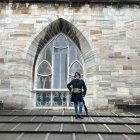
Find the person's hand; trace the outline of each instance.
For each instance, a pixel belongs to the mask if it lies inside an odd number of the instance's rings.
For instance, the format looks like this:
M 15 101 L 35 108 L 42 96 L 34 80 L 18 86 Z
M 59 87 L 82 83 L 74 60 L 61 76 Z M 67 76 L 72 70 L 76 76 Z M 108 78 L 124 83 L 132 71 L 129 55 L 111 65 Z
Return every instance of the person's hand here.
M 70 91 L 71 94 L 73 91 L 72 87 L 69 91 Z
M 82 92 L 82 97 L 85 97 L 85 92 Z

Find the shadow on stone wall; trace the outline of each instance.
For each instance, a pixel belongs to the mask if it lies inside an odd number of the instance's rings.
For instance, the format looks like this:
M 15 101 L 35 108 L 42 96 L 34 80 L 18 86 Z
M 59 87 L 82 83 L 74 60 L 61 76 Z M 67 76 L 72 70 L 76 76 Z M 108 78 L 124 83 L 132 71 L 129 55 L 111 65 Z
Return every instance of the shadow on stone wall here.
M 20 109 L 24 109 L 26 107 L 31 105 L 30 98 L 28 96 L 20 95 L 11 95 L 13 96 L 9 96 L 2 98 L 1 97 L 0 109 L 4 109 L 9 110 L 13 109 L 17 110 Z

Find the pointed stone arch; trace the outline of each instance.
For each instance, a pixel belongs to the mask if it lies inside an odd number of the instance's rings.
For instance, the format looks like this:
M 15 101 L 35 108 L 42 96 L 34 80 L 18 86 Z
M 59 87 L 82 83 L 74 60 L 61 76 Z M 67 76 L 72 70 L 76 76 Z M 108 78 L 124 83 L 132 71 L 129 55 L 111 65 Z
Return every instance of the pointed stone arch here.
M 30 56 L 30 52 L 34 52 L 34 59 L 33 66 L 32 79 L 34 84 L 34 78 L 36 62 L 39 55 L 41 51 L 50 40 L 55 36 L 61 32 L 68 36 L 77 46 L 81 52 L 85 61 L 89 61 L 87 60 L 89 59 L 93 60 L 94 59 L 93 52 L 92 53 L 91 48 L 87 40 L 79 30 L 72 24 L 64 19 L 60 18 L 51 23 L 41 31 L 33 41 L 29 48 L 29 53 L 27 53 L 27 55 L 29 54 Z M 93 59 L 90 58 L 92 57 Z

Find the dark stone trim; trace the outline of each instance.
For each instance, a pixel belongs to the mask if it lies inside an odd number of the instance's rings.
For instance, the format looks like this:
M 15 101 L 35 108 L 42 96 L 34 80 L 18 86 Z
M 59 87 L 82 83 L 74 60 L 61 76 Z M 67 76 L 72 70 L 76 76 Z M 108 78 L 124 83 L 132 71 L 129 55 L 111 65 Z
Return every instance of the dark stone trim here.
M 56 114 L 52 115 L 38 114 L 27 114 L 29 115 L 25 114 L 27 115 L 17 114 L 0 114 L 0 116 L 23 116 L 21 117 L 26 116 L 26 117 L 31 116 L 40 116 L 44 117 L 42 116 L 48 117 L 57 116 L 64 117 L 68 117 L 72 116 L 75 117 L 75 115 L 58 115 Z M 126 117 L 129 118 L 140 118 L 140 115 L 124 115 L 120 116 L 110 115 L 99 115 L 101 116 L 97 115 L 88 115 L 91 117 L 111 117 L 115 118 L 113 117 L 122 118 Z M 85 117 L 86 117 L 86 115 L 82 115 Z
M 36 123 L 37 124 L 41 124 L 39 123 L 46 124 L 62 124 L 60 123 L 67 124 L 81 124 L 80 120 L 79 122 L 74 121 L 76 122 L 66 121 L 42 121 L 44 122 L 40 121 L 0 121 L 0 123 L 13 124 L 17 123 L 28 124 L 26 123 L 32 124 Z M 111 125 L 117 125 L 115 126 L 120 125 L 132 125 L 139 126 L 140 124 L 140 123 L 128 122 L 90 122 L 82 121 L 82 123 L 86 124 L 90 124 L 95 125 L 93 124 L 100 125 L 104 124 Z
M 127 131 L 121 132 L 114 132 L 104 131 L 106 132 L 100 131 L 93 131 L 89 132 L 91 131 L 86 132 L 82 131 L 50 131 L 52 130 L 48 131 L 36 131 L 32 130 L 28 131 L 29 130 L 25 131 L 27 130 L 18 130 L 10 131 L 12 130 L 6 131 L 8 130 L 4 131 L 5 130 L 1 131 L 0 130 L 0 134 L 3 133 L 1 134 L 6 133 L 13 134 L 11 133 L 17 134 L 22 133 L 29 134 L 30 133 L 35 134 L 39 134 L 43 133 L 44 135 L 44 133 L 59 134 L 69 134 L 73 133 L 78 134 L 111 134 L 111 135 L 115 134 L 113 135 L 118 134 L 116 135 L 120 134 L 135 135 L 140 135 L 140 132 L 125 132 Z
M 6 3 L 11 3 L 9 2 L 16 3 L 53 3 L 51 4 L 55 3 L 62 4 L 67 3 L 71 3 L 86 4 L 131 4 L 129 5 L 134 4 L 140 4 L 140 0 L 1 0 L 2 4 L 3 2 Z

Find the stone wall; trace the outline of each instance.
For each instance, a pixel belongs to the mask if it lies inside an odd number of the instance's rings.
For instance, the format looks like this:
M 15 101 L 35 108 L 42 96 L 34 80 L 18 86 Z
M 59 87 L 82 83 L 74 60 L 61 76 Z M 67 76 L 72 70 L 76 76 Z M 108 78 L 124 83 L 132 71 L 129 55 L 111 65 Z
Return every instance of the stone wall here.
M 34 106 L 34 92 L 32 92 L 33 86 L 33 76 L 32 76 L 34 60 L 38 43 L 36 39 L 40 34 L 46 27 L 54 21 L 60 18 L 64 19 L 75 26 L 76 29 L 85 37 L 90 49 L 87 51 L 86 47 L 87 45 L 84 40 L 79 38 L 81 45 L 83 44 L 82 51 L 85 61 L 85 66 L 86 82 L 88 89 L 86 100 L 88 107 L 92 109 L 100 109 L 113 108 L 109 101 L 116 99 L 122 99 L 132 101 L 132 102 L 140 98 L 140 26 L 140 9 L 136 6 L 129 6 L 127 5 L 120 8 L 109 6 L 105 7 L 101 5 L 96 5 L 91 7 L 88 5 L 84 5 L 79 8 L 70 8 L 66 5 L 34 4 L 2 4 L 1 2 L 0 7 L 0 78 L 0 97 L 8 106 L 29 107 Z

